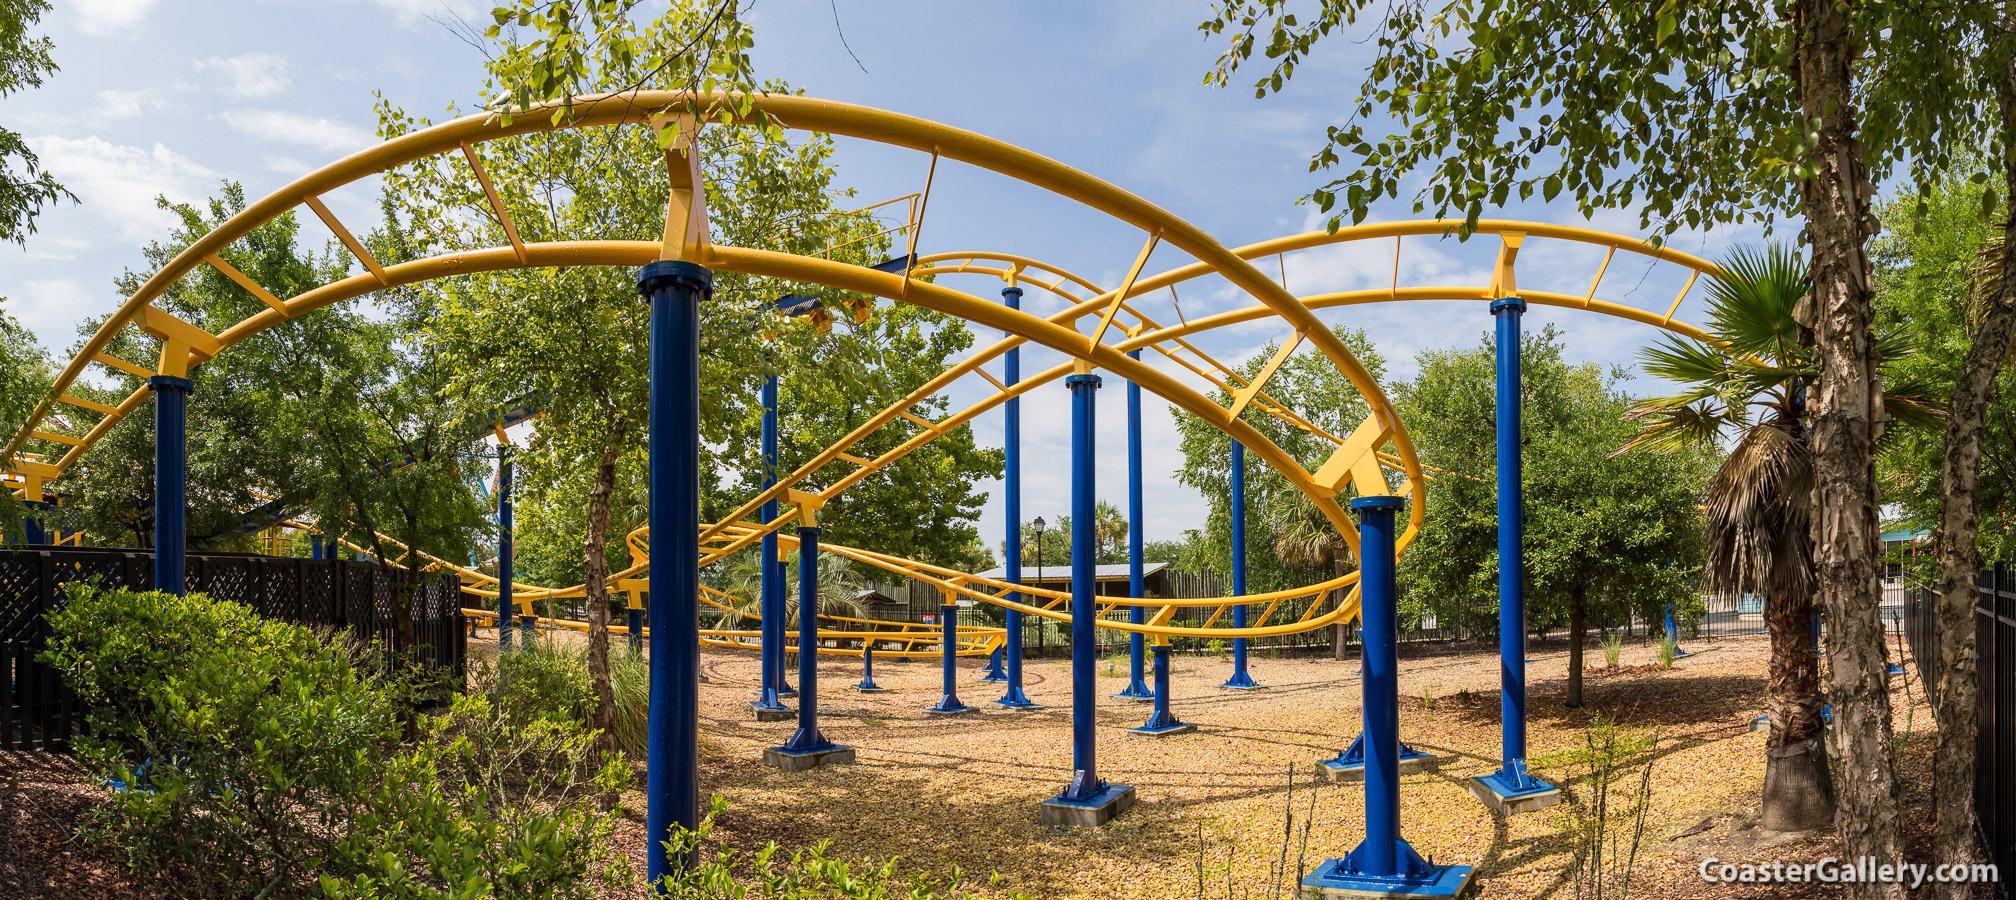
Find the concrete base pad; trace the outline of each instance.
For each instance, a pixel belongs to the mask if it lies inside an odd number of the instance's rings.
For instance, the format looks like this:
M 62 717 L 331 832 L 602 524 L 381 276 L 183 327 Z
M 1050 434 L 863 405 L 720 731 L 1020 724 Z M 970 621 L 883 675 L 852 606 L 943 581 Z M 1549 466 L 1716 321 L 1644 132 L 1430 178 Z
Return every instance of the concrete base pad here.
M 1058 798 L 1052 798 L 1043 802 L 1041 808 L 1041 823 L 1046 826 L 1063 826 L 1089 828 L 1099 827 L 1132 807 L 1137 801 L 1135 789 L 1129 785 L 1108 784 L 1103 790 L 1084 801 L 1068 801 Z
M 1478 800 L 1502 816 L 1510 816 L 1538 811 L 1559 804 L 1562 800 L 1562 793 L 1557 787 L 1548 786 L 1544 789 L 1511 794 L 1501 793 L 1500 780 L 1495 774 L 1468 778 L 1465 783 Z
M 874 693 L 887 692 L 888 689 L 880 687 L 863 687 L 857 686 L 853 689 L 862 693 Z
M 1768 732 L 1770 728 L 1769 716 L 1760 716 L 1751 720 L 1748 727 L 1748 731 L 1753 732 Z
M 757 707 L 752 703 L 755 717 L 758 722 L 768 722 L 787 721 L 795 719 L 797 715 L 795 711 L 787 708 L 768 709 Z
M 1145 726 L 1129 729 L 1127 733 L 1149 737 L 1162 737 L 1193 732 L 1197 730 L 1197 725 L 1193 723 L 1180 723 L 1175 725 L 1152 729 Z
M 1036 703 L 1018 704 L 1013 704 L 1005 703 L 999 700 L 990 701 L 990 704 L 1004 709 L 1017 710 L 1036 710 L 1045 709 L 1044 705 Z
M 1301 882 L 1308 896 L 1319 897 L 1325 900 L 1385 900 L 1389 898 L 1454 898 L 1460 896 L 1469 886 L 1474 870 L 1471 866 L 1437 866 L 1432 881 L 1396 880 L 1355 876 L 1341 872 L 1342 860 L 1333 859 L 1322 864 Z
M 1260 684 L 1237 685 L 1227 684 L 1222 684 L 1218 686 L 1220 689 L 1246 691 L 1263 690 L 1267 686 Z
M 1326 776 L 1334 783 L 1351 783 L 1362 782 L 1365 777 L 1365 767 L 1361 764 L 1345 765 L 1334 759 L 1318 761 L 1319 771 Z M 1411 757 L 1404 757 L 1399 760 L 1398 773 L 1402 777 L 1426 771 L 1435 771 L 1439 764 L 1439 758 L 1428 754 L 1422 754 Z
M 932 707 L 924 710 L 925 714 L 933 716 L 946 717 L 963 715 L 975 713 L 979 711 L 977 707 L 964 706 L 950 709 L 938 707 Z
M 786 750 L 780 747 L 765 748 L 764 753 L 764 763 L 785 772 L 806 771 L 823 765 L 851 763 L 855 761 L 855 748 L 842 745 L 830 745 L 816 750 L 800 752 Z

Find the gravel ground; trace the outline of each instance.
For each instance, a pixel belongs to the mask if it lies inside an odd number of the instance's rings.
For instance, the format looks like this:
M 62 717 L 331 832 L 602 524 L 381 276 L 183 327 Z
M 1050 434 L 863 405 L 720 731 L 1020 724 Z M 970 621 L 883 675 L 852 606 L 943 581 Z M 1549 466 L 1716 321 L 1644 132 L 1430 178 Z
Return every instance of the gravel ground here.
M 1349 851 L 1363 836 L 1363 788 L 1314 782 L 1315 761 L 1335 755 L 1358 729 L 1357 662 L 1255 657 L 1249 667 L 1265 691 L 1220 691 L 1231 666 L 1216 657 L 1181 657 L 1173 665 L 1174 710 L 1198 732 L 1155 740 L 1125 733 L 1146 718 L 1150 706 L 1112 698 L 1125 679 L 1104 674 L 1099 678 L 1099 767 L 1106 779 L 1136 786 L 1141 804 L 1101 830 L 1047 829 L 1038 824 L 1038 804 L 1061 790 L 1071 774 L 1068 660 L 1030 660 L 1025 689 L 1045 709 L 1015 712 L 990 705 L 1002 686 L 976 682 L 978 660 L 962 660 L 958 691 L 981 712 L 949 719 L 922 714 L 940 695 L 938 662 L 877 659 L 882 694 L 858 694 L 859 661 L 836 659 L 821 664 L 822 726 L 830 739 L 856 747 L 858 762 L 787 775 L 762 765 L 761 750 L 787 740 L 795 723 L 756 723 L 748 709 L 758 671 L 754 654 L 709 649 L 703 656 L 701 789 L 731 801 L 716 836 L 749 850 L 771 840 L 792 851 L 830 840 L 832 857 L 853 860 L 900 858 L 903 871 L 976 875 L 975 897 L 1276 898 L 1274 870 L 1284 859 L 1291 873 Z M 1536 773 L 1580 797 L 1584 784 L 1545 757 L 1579 746 L 1587 719 L 1601 712 L 1662 736 L 1653 778 L 1654 806 L 1633 888 L 1636 895 L 1659 897 L 1828 897 L 1839 893 L 1823 886 L 1734 888 L 1701 883 L 1695 868 L 1705 855 L 1731 862 L 1814 860 L 1840 852 L 1832 835 L 1786 838 L 1756 828 L 1765 738 L 1745 726 L 1763 708 L 1765 643 L 1758 638 L 1690 645 L 1698 653 L 1666 671 L 1650 664 L 1650 647 L 1630 646 L 1618 671 L 1589 670 L 1583 710 L 1563 708 L 1566 653 L 1531 653 L 1528 739 Z M 1436 861 L 1478 866 L 1474 898 L 1572 896 L 1567 814 L 1560 808 L 1500 821 L 1472 798 L 1462 782 L 1494 768 L 1498 750 L 1497 656 L 1481 649 L 1462 653 L 1402 654 L 1400 685 L 1402 739 L 1442 757 L 1440 771 L 1407 777 L 1402 788 L 1402 835 Z M 69 832 L 100 791 L 63 756 L 0 753 L 0 898 L 173 897 L 173 884 L 133 882 L 105 852 L 76 842 Z M 1926 861 L 1932 722 L 1914 673 L 1893 683 L 1899 734 L 1908 736 L 1903 765 L 1907 860 Z M 617 839 L 642 872 L 642 793 L 632 792 Z M 1296 820 L 1292 834 L 1283 828 L 1291 777 Z
M 1000 874 L 998 885 L 975 889 L 979 896 L 1150 898 L 1199 895 L 1199 863 L 1210 872 L 1204 897 L 1276 897 L 1273 872 L 1284 857 L 1290 873 L 1351 850 L 1363 837 L 1363 788 L 1313 783 L 1314 761 L 1333 756 L 1358 731 L 1360 694 L 1356 661 L 1253 658 L 1250 669 L 1265 691 L 1218 690 L 1231 666 L 1216 657 L 1181 657 L 1171 666 L 1175 712 L 1199 731 L 1155 740 L 1125 733 L 1145 719 L 1150 707 L 1109 697 L 1126 682 L 1103 673 L 1099 681 L 1099 770 L 1106 779 L 1136 786 L 1141 804 L 1098 831 L 1042 828 L 1038 804 L 1061 790 L 1071 775 L 1068 659 L 1030 660 L 1025 690 L 1047 709 L 1017 712 L 990 705 L 1002 686 L 977 682 L 979 660 L 961 660 L 958 694 L 983 711 L 952 719 L 924 716 L 941 692 L 937 661 L 877 661 L 876 679 L 889 693 L 858 694 L 859 661 L 834 659 L 821 664 L 821 726 L 829 739 L 856 747 L 858 762 L 787 775 L 762 765 L 761 749 L 787 740 L 795 723 L 756 723 L 746 707 L 759 671 L 754 655 L 711 651 L 704 657 L 702 790 L 731 801 L 718 833 L 740 847 L 774 841 L 790 850 L 830 840 L 834 857 L 848 859 L 900 858 L 911 872 Z M 1669 671 L 1651 664 L 1651 646 L 1627 648 L 1618 671 L 1589 670 L 1583 709 L 1564 708 L 1566 653 L 1531 654 L 1529 753 L 1536 760 L 1581 746 L 1583 725 L 1599 712 L 1661 734 L 1653 781 L 1654 807 L 1637 871 L 1647 896 L 1833 896 L 1821 890 L 1742 890 L 1702 884 L 1695 869 L 1704 855 L 1729 861 L 1816 860 L 1839 850 L 1832 836 L 1788 838 L 1758 832 L 1765 736 L 1746 729 L 1764 705 L 1766 645 L 1762 638 L 1703 642 Z M 1476 898 L 1543 897 L 1570 891 L 1568 819 L 1562 808 L 1500 821 L 1470 795 L 1463 781 L 1494 769 L 1499 750 L 1498 667 L 1495 651 L 1402 656 L 1400 682 L 1402 740 L 1442 757 L 1440 771 L 1407 777 L 1402 788 L 1402 833 L 1424 856 L 1478 867 Z M 1912 712 L 1898 678 L 1899 732 L 1912 735 L 1905 762 L 1913 860 L 1924 860 L 1929 710 Z M 1565 768 L 1539 765 L 1535 771 L 1577 796 L 1580 785 Z M 1293 835 L 1284 835 L 1284 809 L 1292 776 L 1296 818 Z M 640 827 L 625 834 L 641 870 Z

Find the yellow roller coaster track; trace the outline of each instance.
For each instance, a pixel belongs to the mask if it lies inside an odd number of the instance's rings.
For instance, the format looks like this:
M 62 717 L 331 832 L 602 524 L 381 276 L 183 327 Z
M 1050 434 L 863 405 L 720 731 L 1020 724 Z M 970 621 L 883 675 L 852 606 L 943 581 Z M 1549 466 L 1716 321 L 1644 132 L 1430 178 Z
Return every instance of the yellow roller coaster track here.
M 18 494 L 32 500 L 151 395 L 143 384 L 115 406 L 72 396 L 66 391 L 94 363 L 121 375 L 183 374 L 238 342 L 304 313 L 387 288 L 477 272 L 573 266 L 635 266 L 677 257 L 714 269 L 822 286 L 937 310 L 1006 335 L 900 399 L 701 533 L 703 566 L 750 547 L 768 532 L 795 546 L 788 529 L 873 472 L 1007 401 L 1077 371 L 1098 368 L 1119 375 L 1229 434 L 1311 499 L 1355 554 L 1357 532 L 1338 501 L 1347 494 L 1403 494 L 1413 500 L 1399 546 L 1404 553 L 1424 521 L 1428 477 L 1382 388 L 1315 312 L 1358 304 L 1519 296 L 1531 304 L 1589 310 L 1704 340 L 1709 336 L 1673 317 L 1701 274 L 1722 275 L 1706 260 L 1638 239 L 1570 226 L 1499 220 L 1477 222 L 1476 234 L 1498 239 L 1496 262 L 1486 285 L 1402 285 L 1402 239 L 1451 236 L 1460 223 L 1435 220 L 1376 224 L 1282 237 L 1233 250 L 1189 223 L 1119 188 L 1049 159 L 973 133 L 887 111 L 796 96 L 751 95 L 750 108 L 789 128 L 870 140 L 930 155 L 963 162 L 1043 188 L 1140 229 L 1144 243 L 1119 288 L 1108 288 L 1030 257 L 991 252 L 914 255 L 909 271 L 886 272 L 824 258 L 713 244 L 706 227 L 704 179 L 690 148 L 696 109 L 730 117 L 737 96 L 636 92 L 576 99 L 570 119 L 539 108 L 504 123 L 490 114 L 473 115 L 396 137 L 304 176 L 238 213 L 167 262 L 115 311 L 62 371 L 46 398 L 0 454 L 0 469 Z M 657 240 L 523 242 L 481 162 L 484 143 L 564 128 L 655 127 L 682 120 L 682 138 L 666 155 L 673 182 L 665 234 Z M 321 196 L 379 172 L 440 156 L 463 158 L 509 243 L 381 266 L 329 210 Z M 1286 591 L 1203 599 L 1101 597 L 1100 626 L 1156 636 L 1251 637 L 1301 632 L 1356 618 L 1356 573 Z M 365 270 L 283 300 L 224 260 L 233 243 L 266 222 L 305 205 L 341 239 Z M 1389 287 L 1296 297 L 1254 262 L 1316 247 L 1392 240 L 1393 278 Z M 1306 342 L 1350 380 L 1371 413 L 1347 435 L 1324 430 L 1265 390 L 1269 379 Z M 1068 621 L 1065 592 L 1007 584 L 890 555 L 823 543 L 821 550 L 934 585 L 947 595 Z M 153 300 L 200 264 L 215 267 L 269 307 L 214 335 L 152 306 Z M 1515 276 L 1518 253 L 1532 239 L 1601 246 L 1604 256 L 1582 295 L 1517 289 Z M 1619 251 L 1680 267 L 1687 283 L 1662 313 L 1594 299 L 1612 260 Z M 1222 278 L 1258 304 L 1195 319 L 1161 323 L 1140 311 L 1144 298 L 1208 274 Z M 1278 353 L 1250 380 L 1197 348 L 1193 335 L 1264 319 L 1282 320 Z M 925 280 L 926 276 L 976 274 L 1049 291 L 1067 303 L 1045 319 Z M 1308 469 L 1246 420 L 1248 408 L 1318 437 L 1333 448 L 1325 460 Z M 1010 350 L 1033 341 L 1073 360 L 1007 386 L 983 368 Z M 912 409 L 971 374 L 996 390 L 961 412 L 931 422 Z M 151 367 L 106 354 L 115 335 L 133 326 L 160 340 L 159 360 Z M 636 565 L 610 576 L 613 588 L 636 599 L 648 586 L 648 534 L 629 535 Z M 1126 353 L 1139 349 L 1160 354 L 1230 398 L 1224 404 Z M 848 452 L 869 435 L 890 426 L 916 430 L 898 446 L 869 460 Z M 1294 620 L 1273 618 L 1285 602 L 1350 587 L 1346 601 L 1326 611 L 1313 602 Z M 905 198 L 908 218 L 902 227 L 913 252 L 931 194 L 929 183 Z M 522 612 L 536 599 L 580 596 L 583 589 L 517 586 L 512 597 Z M 1220 614 L 1235 604 L 1264 604 L 1265 611 L 1244 629 L 1216 625 Z M 431 557 L 428 565 L 458 569 L 474 593 L 496 597 L 495 578 Z M 1142 272 L 1152 254 L 1166 244 L 1192 261 L 1156 274 Z M 51 412 L 59 403 L 101 416 L 80 434 Z M 961 652 L 985 653 L 1003 639 L 999 629 L 973 629 Z M 802 490 L 812 475 L 835 463 L 854 467 L 816 491 Z M 1171 625 L 1178 609 L 1215 608 L 1202 626 Z M 1145 625 L 1106 616 L 1135 605 L 1157 610 Z M 745 646 L 755 631 L 710 633 L 708 641 Z M 771 499 L 789 508 L 772 522 L 749 518 Z M 867 629 L 836 629 L 830 637 L 865 637 Z M 736 606 L 703 592 L 701 599 L 720 609 Z

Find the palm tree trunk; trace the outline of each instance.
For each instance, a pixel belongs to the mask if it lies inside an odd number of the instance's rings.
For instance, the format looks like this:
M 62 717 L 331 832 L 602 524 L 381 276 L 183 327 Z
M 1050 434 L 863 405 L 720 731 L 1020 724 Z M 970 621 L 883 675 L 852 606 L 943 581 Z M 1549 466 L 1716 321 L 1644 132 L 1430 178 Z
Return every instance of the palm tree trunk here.
M 1818 125 L 1817 139 L 1805 159 L 1813 173 L 1802 182 L 1801 210 L 1808 227 L 1817 370 L 1811 432 L 1814 465 L 1814 534 L 1818 593 L 1831 628 L 1826 689 L 1833 706 L 1832 750 L 1842 773 L 1836 821 L 1845 856 L 1902 859 L 1891 736 L 1891 714 L 1880 619 L 1878 499 L 1874 450 L 1882 419 L 1882 392 L 1876 369 L 1880 358 L 1874 344 L 1871 275 L 1865 245 L 1876 226 L 1869 204 L 1875 190 L 1863 170 L 1853 87 L 1853 66 L 1859 51 L 1847 26 L 1853 0 L 1795 0 L 1791 11 L 1796 31 L 1794 74 L 1804 115 Z M 1856 884 L 1848 892 L 1856 898 L 1903 898 L 1900 885 Z
M 1571 599 L 1570 645 L 1568 664 L 1568 684 L 1565 705 L 1570 708 L 1580 708 L 1583 704 L 1583 675 L 1587 620 L 1586 585 L 1578 580 L 1572 588 Z
M 1809 831 L 1826 827 L 1835 819 L 1836 806 L 1823 736 L 1818 661 L 1812 643 L 1813 610 L 1811 597 L 1780 589 L 1766 603 L 1770 648 L 1768 678 L 1770 727 L 1764 788 L 1762 825 L 1765 830 L 1783 832 Z
M 1980 560 L 1977 520 L 1983 433 L 1998 371 L 2016 338 L 2016 257 L 2006 242 L 2016 223 L 2016 212 L 2005 221 L 1999 252 L 1999 276 L 1954 385 L 1948 409 L 1939 536 L 1940 589 L 1937 601 L 1938 641 L 1937 742 L 1934 781 L 1934 860 L 1941 864 L 1970 864 L 1976 859 L 1973 801 L 1979 677 L 1974 616 Z M 1995 81 L 2004 140 L 2016 136 L 2016 57 L 2010 58 Z M 1935 888 L 1941 900 L 1961 900 L 1969 895 L 1968 885 L 1952 884 Z M 2016 151 L 2004 151 L 2005 189 L 2016 189 Z
M 599 731 L 596 741 L 597 749 L 605 754 L 615 752 L 614 734 L 615 704 L 610 672 L 608 570 L 605 545 L 612 515 L 611 504 L 619 448 L 627 428 L 625 420 L 618 417 L 607 434 L 589 496 L 586 536 L 584 542 L 584 601 L 587 609 L 589 645 L 588 661 L 594 698 L 589 725 Z

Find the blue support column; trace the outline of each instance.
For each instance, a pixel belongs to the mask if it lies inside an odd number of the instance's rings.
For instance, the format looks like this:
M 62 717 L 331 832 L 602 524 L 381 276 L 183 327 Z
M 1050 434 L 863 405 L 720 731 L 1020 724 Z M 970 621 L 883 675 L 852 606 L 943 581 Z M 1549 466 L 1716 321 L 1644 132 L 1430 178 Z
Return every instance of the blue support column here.
M 189 379 L 167 375 L 155 375 L 147 379 L 155 400 L 155 548 L 153 580 L 155 590 L 179 595 L 186 594 L 186 404 L 193 385 Z
M 311 534 L 311 559 L 319 560 L 324 558 L 324 547 L 322 534 Z
M 870 639 L 864 643 L 863 652 L 863 677 L 861 682 L 856 686 L 856 690 L 862 692 L 881 692 L 885 690 L 874 683 L 872 675 L 873 661 L 873 643 Z
M 1512 297 L 1495 300 L 1490 307 L 1496 319 L 1496 409 L 1499 624 L 1500 631 L 1502 748 L 1501 767 L 1493 773 L 1471 779 L 1472 789 L 1483 801 L 1506 814 L 1530 811 L 1559 801 L 1559 789 L 1532 777 L 1526 768 L 1525 621 L 1524 589 L 1522 428 L 1521 317 L 1527 306 L 1523 300 Z
M 1247 592 L 1246 579 L 1245 502 L 1245 452 L 1242 444 L 1233 437 L 1231 455 L 1232 551 L 1233 595 L 1243 597 Z M 1263 687 L 1251 678 L 1247 670 L 1247 640 L 1243 637 L 1234 637 L 1233 642 L 1233 674 L 1221 687 L 1229 689 L 1251 690 Z M 1233 605 L 1233 626 L 1240 629 L 1246 627 L 1246 608 L 1244 604 Z
M 629 651 L 632 656 L 636 656 L 642 652 L 643 636 L 643 610 L 639 609 L 627 609 L 628 643 Z
M 1095 463 L 1096 393 L 1102 380 L 1096 374 L 1080 373 L 1065 379 L 1072 393 L 1072 507 L 1073 513 L 1071 598 L 1073 730 L 1073 779 L 1063 792 L 1043 804 L 1043 822 L 1047 825 L 1065 824 L 1094 828 L 1129 808 L 1135 800 L 1132 786 L 1108 784 L 1098 775 L 1095 722 L 1097 705 L 1095 627 L 1097 611 L 1096 584 L 1096 536 L 1091 524 L 1096 521 Z
M 54 509 L 54 504 L 38 500 L 27 500 L 22 502 L 26 508 L 23 519 L 22 542 L 29 546 L 42 546 L 49 542 L 47 531 L 41 519 L 42 514 Z
M 751 704 L 760 720 L 788 715 L 789 709 L 780 702 L 779 692 L 783 679 L 787 616 L 782 575 L 778 568 L 778 538 L 774 531 L 763 534 L 760 544 L 760 644 L 761 674 L 758 694 Z M 762 484 L 765 491 L 775 486 L 778 467 L 778 378 L 773 374 L 765 378 L 761 399 L 763 407 L 761 442 L 764 469 Z M 774 499 L 761 505 L 761 515 L 764 522 L 773 522 L 779 516 L 779 503 Z
M 1365 633 L 1363 693 L 1365 758 L 1365 840 L 1345 858 L 1327 860 L 1301 882 L 1328 895 L 1455 897 L 1462 892 L 1472 873 L 1471 866 L 1435 866 L 1428 863 L 1402 838 L 1400 825 L 1397 660 L 1397 597 L 1395 546 L 1395 515 L 1405 502 L 1398 496 L 1372 496 L 1353 499 L 1350 507 L 1360 515 L 1361 607 Z
M 1012 584 L 1022 585 L 1020 430 L 1020 397 L 1012 397 L 1005 402 L 1004 439 L 1004 499 L 1007 537 L 1004 547 L 1004 580 Z M 1005 611 L 1007 689 L 1002 698 L 992 703 L 1015 710 L 1041 708 L 1026 696 L 1023 687 L 1023 612 L 1010 608 Z M 1003 383 L 1011 388 L 1019 383 L 1019 346 L 1005 351 Z M 1004 305 L 1011 309 L 1019 309 L 1022 290 L 1013 286 L 1002 289 Z M 1012 593 L 1008 598 L 1016 603 L 1024 601 L 1024 594 Z
M 1003 667 L 1004 648 L 998 645 L 990 652 L 987 663 L 982 667 L 981 674 L 976 680 L 980 682 L 999 683 L 1005 683 L 1009 680 Z
M 512 496 L 513 469 L 510 445 L 499 444 L 499 487 L 496 520 L 498 531 L 498 570 L 499 574 L 498 627 L 500 651 L 508 651 L 512 645 L 511 626 L 516 612 L 514 600 L 514 558 L 515 554 Z
M 943 694 L 938 704 L 925 710 L 928 714 L 941 715 L 954 715 L 975 712 L 976 708 L 965 705 L 956 694 L 957 613 L 959 608 L 956 604 L 943 604 L 940 608 L 942 632 L 941 642 Z
M 819 612 L 818 589 L 818 548 L 821 528 L 801 525 L 798 529 L 799 542 L 799 671 L 800 683 L 797 730 L 785 745 L 765 749 L 765 762 L 786 771 L 806 770 L 827 763 L 852 762 L 855 756 L 851 748 L 833 743 L 823 735 L 818 724 L 817 621 Z
M 1673 643 L 1675 660 L 1692 656 L 1692 654 L 1679 647 L 1674 604 L 1670 601 L 1665 605 L 1664 616 L 1664 633 Z
M 1143 552 L 1143 494 L 1141 394 L 1139 385 L 1130 381 L 1127 386 L 1128 408 L 1127 412 L 1129 477 L 1129 597 L 1141 599 L 1144 593 Z M 1128 699 L 1149 700 L 1156 696 L 1144 682 L 1144 635 L 1138 631 L 1129 635 L 1130 676 L 1129 685 L 1115 696 Z M 1136 625 L 1146 624 L 1146 611 L 1144 607 L 1136 605 L 1129 608 L 1129 623 Z M 1128 353 L 1129 357 L 1138 361 L 1141 355 L 1139 349 Z
M 648 503 L 653 553 L 651 574 L 646 846 L 657 849 L 673 837 L 675 828 L 693 829 L 699 827 L 697 759 L 699 658 L 697 613 L 700 458 L 698 371 L 699 305 L 711 296 L 711 271 L 689 262 L 664 259 L 641 268 L 638 289 L 650 302 Z M 647 853 L 647 884 L 656 885 L 676 868 L 691 866 L 691 855 L 678 859 L 657 851 Z
M 1170 709 L 1169 662 L 1170 647 L 1166 643 L 1158 641 L 1153 648 L 1154 667 L 1153 712 L 1145 725 L 1129 730 L 1133 733 L 1151 736 L 1161 736 L 1188 732 L 1197 729 L 1194 724 L 1181 722 Z

